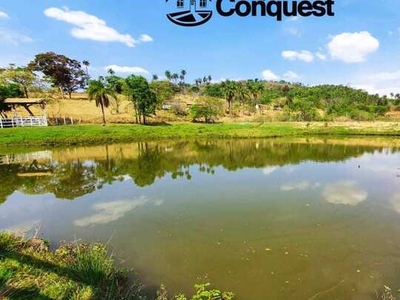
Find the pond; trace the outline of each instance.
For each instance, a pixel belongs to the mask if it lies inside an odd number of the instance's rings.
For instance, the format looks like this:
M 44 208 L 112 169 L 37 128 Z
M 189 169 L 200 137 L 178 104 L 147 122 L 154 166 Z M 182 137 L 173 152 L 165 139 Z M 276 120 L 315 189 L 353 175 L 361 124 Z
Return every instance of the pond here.
M 21 232 L 38 232 L 56 244 L 63 240 L 101 241 L 110 244 L 118 260 L 117 265 L 133 269 L 137 277 L 152 291 L 164 282 L 171 292 L 191 292 L 194 284 L 208 282 L 221 289 L 232 291 L 241 299 L 377 299 L 376 293 L 386 284 L 396 290 L 400 285 L 400 150 L 398 142 L 375 139 L 322 139 L 268 140 L 238 140 L 170 141 L 53 149 L 23 153 L 13 153 L 9 149 L 0 156 L 0 229 Z

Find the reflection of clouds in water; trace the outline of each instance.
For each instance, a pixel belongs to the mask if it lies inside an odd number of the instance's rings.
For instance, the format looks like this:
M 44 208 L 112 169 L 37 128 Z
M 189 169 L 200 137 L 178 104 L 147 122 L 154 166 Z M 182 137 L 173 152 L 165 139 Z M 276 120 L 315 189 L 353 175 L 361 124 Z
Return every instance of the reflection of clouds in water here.
M 394 195 L 391 199 L 391 201 L 395 210 L 396 210 L 396 212 L 400 213 L 400 193 L 398 193 Z
M 290 174 L 296 171 L 296 167 L 292 166 L 289 166 L 284 168 L 284 172 L 287 174 Z
M 264 175 L 270 175 L 275 172 L 275 171 L 279 169 L 279 167 L 264 167 L 262 171 Z
M 132 180 L 131 176 L 127 175 L 123 175 L 122 177 L 122 181 L 132 181 Z
M 282 191 L 287 191 L 298 190 L 302 191 L 310 189 L 314 189 L 320 187 L 320 183 L 317 183 L 319 182 L 313 184 L 307 181 L 300 181 L 302 182 L 291 183 L 282 185 L 281 188 Z
M 154 203 L 155 206 L 161 206 L 164 202 L 164 200 L 160 199 L 161 200 L 156 200 Z
M 117 201 L 94 204 L 93 209 L 99 213 L 80 219 L 74 221 L 74 225 L 82 227 L 99 224 L 106 224 L 117 220 L 121 218 L 128 212 L 134 210 L 134 209 L 143 205 L 149 200 L 144 197 L 140 198 L 136 200 Z
M 398 170 L 396 166 L 390 165 L 370 165 L 365 167 L 365 169 L 366 169 L 373 172 L 391 174 L 398 174 Z
M 34 228 L 39 226 L 41 221 L 39 220 L 31 220 L 23 223 L 6 228 L 4 231 L 19 234 L 24 234 L 30 231 Z
M 331 185 L 327 185 L 323 191 L 323 196 L 326 201 L 333 204 L 341 204 L 355 206 L 362 202 L 366 200 L 368 196 L 368 192 L 357 187 L 356 182 L 352 181 L 342 181 Z

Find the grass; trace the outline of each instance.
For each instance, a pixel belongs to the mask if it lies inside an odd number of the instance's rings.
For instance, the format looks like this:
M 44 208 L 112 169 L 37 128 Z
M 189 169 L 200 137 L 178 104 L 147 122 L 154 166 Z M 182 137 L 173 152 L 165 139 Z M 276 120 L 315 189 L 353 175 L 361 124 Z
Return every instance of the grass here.
M 98 243 L 90 245 L 73 243 L 64 245 L 54 251 L 50 251 L 46 242 L 38 239 L 25 240 L 7 233 L 0 233 L 0 299 L 101 299 L 138 299 L 141 292 L 139 286 L 129 286 L 128 281 L 124 274 L 113 267 L 113 259 L 107 255 L 106 247 Z
M 398 123 L 372 122 L 364 123 L 266 123 L 252 124 L 248 123 L 240 124 L 235 123 L 210 125 L 186 123 L 178 123 L 147 126 L 135 125 L 108 125 L 104 127 L 99 125 L 58 126 L 41 128 L 13 128 L 0 130 L 0 145 L 27 146 L 83 145 L 119 142 L 149 141 L 167 139 L 225 138 L 255 138 L 288 137 L 317 136 L 323 135 L 330 136 L 360 136 L 364 135 L 385 136 L 400 136 L 400 127 Z
M 170 297 L 163 284 L 155 295 L 146 294 L 139 283 L 132 284 L 125 271 L 118 270 L 114 266 L 114 260 L 107 253 L 106 247 L 100 243 L 88 244 L 69 243 L 61 245 L 58 249 L 51 251 L 47 242 L 38 238 L 26 239 L 5 232 L 0 232 L 0 300 L 37 300 L 60 299 L 83 300 L 122 300 L 126 299 L 139 300 L 147 300 L 151 299 L 158 300 L 203 300 L 232 300 L 236 298 L 232 292 L 225 292 L 210 288 L 210 283 L 195 285 L 195 294 L 189 298 L 182 294 Z

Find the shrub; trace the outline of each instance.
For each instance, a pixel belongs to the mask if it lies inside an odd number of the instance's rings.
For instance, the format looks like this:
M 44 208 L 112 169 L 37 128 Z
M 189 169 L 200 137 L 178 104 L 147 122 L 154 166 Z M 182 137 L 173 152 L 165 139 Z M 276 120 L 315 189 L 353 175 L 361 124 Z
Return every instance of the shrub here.
M 209 97 L 204 97 L 199 100 L 197 104 L 193 105 L 190 109 L 190 115 L 193 121 L 193 122 L 197 122 L 204 118 L 204 122 L 207 123 L 213 123 L 215 122 L 215 118 L 219 116 L 221 114 L 222 110 L 222 105 L 221 101 L 215 98 Z

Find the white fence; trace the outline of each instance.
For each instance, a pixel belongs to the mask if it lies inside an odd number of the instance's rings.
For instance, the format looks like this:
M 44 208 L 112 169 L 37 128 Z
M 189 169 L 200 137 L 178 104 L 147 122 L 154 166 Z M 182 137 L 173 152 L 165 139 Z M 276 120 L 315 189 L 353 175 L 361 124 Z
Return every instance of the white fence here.
M 48 126 L 47 116 L 41 116 L 35 117 L 37 116 L 33 117 L 22 117 L 4 118 L 0 118 L 0 128 L 21 127 L 27 127 L 44 126 Z
M 0 155 L 0 165 L 16 164 L 20 164 L 31 163 L 35 160 L 46 161 L 51 162 L 52 160 L 52 152 L 50 151 L 41 151 L 37 152 L 22 154 Z

